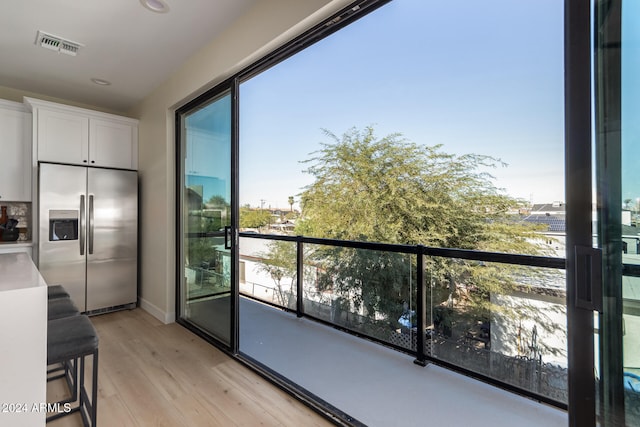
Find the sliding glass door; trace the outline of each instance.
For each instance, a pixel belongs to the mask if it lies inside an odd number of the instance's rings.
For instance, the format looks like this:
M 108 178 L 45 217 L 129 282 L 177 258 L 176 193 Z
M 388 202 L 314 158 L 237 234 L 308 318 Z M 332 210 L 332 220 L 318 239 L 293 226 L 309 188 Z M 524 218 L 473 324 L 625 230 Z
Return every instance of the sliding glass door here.
M 601 249 L 603 266 L 602 312 L 599 318 L 597 335 L 599 346 L 597 350 L 596 373 L 599 386 L 601 424 L 607 426 L 640 426 L 640 227 L 640 176 L 637 165 L 640 152 L 640 33 L 637 23 L 640 13 L 640 5 L 636 2 L 617 0 L 597 0 L 595 4 L 595 113 L 596 132 L 595 141 L 597 217 L 597 246 Z
M 177 113 L 180 139 L 179 185 L 178 190 L 181 217 L 178 225 L 182 248 L 179 263 L 179 319 L 227 346 L 231 346 L 233 305 L 232 282 L 233 262 L 231 236 L 233 198 L 232 193 L 232 108 L 230 91 L 226 91 L 194 107 L 186 107 Z
M 177 152 L 178 320 L 237 353 L 239 288 L 249 297 L 291 309 L 302 301 L 303 293 L 294 298 L 294 279 L 303 269 L 303 247 L 293 245 L 291 236 L 314 232 L 313 238 L 351 237 L 337 228 L 341 218 L 366 219 L 352 239 L 561 257 L 566 256 L 566 290 L 556 279 L 511 289 L 502 296 L 492 287 L 491 304 L 526 292 L 527 307 L 538 307 L 531 322 L 506 323 L 513 331 L 501 338 L 494 324 L 490 346 L 485 332 L 482 354 L 502 354 L 505 358 L 558 366 L 557 380 L 538 369 L 539 376 L 562 391 L 549 400 L 561 407 L 568 406 L 570 426 L 640 426 L 640 184 L 635 160 L 640 153 L 640 53 L 640 31 L 635 23 L 640 13 L 640 5 L 620 0 L 565 0 L 564 11 L 557 2 L 536 3 L 492 2 L 455 9 L 442 2 L 427 3 L 393 1 L 346 31 L 301 52 L 289 47 L 233 77 L 232 84 L 222 85 L 183 106 L 176 114 Z M 433 229 L 418 230 L 413 237 L 401 223 L 411 211 L 373 218 L 393 219 L 388 225 L 368 228 L 363 225 L 380 223 L 356 214 L 354 192 L 349 193 L 342 211 L 329 204 L 337 199 L 326 196 L 313 205 L 313 169 L 298 170 L 327 143 L 317 143 L 317 129 L 338 144 L 358 135 L 354 130 L 335 137 L 346 129 L 366 128 L 373 121 L 384 135 L 402 131 L 422 144 L 446 145 L 452 156 L 479 150 L 483 167 L 500 158 L 514 165 L 511 170 L 495 172 L 499 188 L 488 187 L 492 195 L 504 190 L 512 203 L 504 219 L 485 218 L 478 224 L 503 225 L 514 219 L 534 230 L 534 246 L 506 246 L 504 237 L 476 246 L 461 239 L 435 239 Z M 282 273 L 282 265 L 259 267 L 276 258 L 262 243 L 250 244 L 252 234 L 286 235 L 280 251 L 294 270 Z M 423 43 L 407 29 L 424 28 L 410 19 L 431 15 L 454 17 L 439 29 L 435 21 Z M 237 82 L 242 81 L 243 183 L 239 182 L 239 110 Z M 477 212 L 493 213 L 497 210 L 488 205 L 465 214 L 460 205 L 446 213 L 467 223 Z M 241 260 L 237 249 L 241 185 L 245 252 Z M 369 84 L 344 85 L 345 71 L 341 65 L 347 61 L 363 83 L 369 77 Z M 386 203 L 387 208 L 417 205 L 415 197 L 404 196 Z M 262 349 L 265 324 L 244 322 L 258 332 Z M 414 296 L 397 304 L 411 313 Z M 379 68 L 379 64 L 408 64 L 417 59 L 411 67 Z M 394 18 L 399 29 L 381 35 L 379 27 L 390 28 Z M 521 285 L 537 282 L 542 275 L 531 273 Z M 445 291 L 452 292 L 456 279 L 450 274 Z M 441 307 L 454 309 L 447 292 Z M 393 312 L 380 318 L 403 319 Z M 395 114 L 398 105 L 407 105 L 402 114 Z M 311 37 L 292 46 L 310 45 Z M 367 192 L 366 202 L 379 194 Z M 552 332 L 538 336 L 543 327 Z M 454 359 L 439 358 L 454 366 Z M 449 31 L 457 37 L 440 37 Z M 416 45 L 415 50 L 396 48 Z

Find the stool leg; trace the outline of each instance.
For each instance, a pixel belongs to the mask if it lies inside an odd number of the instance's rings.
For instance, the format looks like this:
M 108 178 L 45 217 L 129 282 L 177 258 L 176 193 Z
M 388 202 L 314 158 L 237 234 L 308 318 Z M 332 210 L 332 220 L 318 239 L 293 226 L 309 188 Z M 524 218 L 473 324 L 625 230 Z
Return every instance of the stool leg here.
M 73 360 L 65 362 L 66 370 L 72 369 L 71 376 L 71 380 L 67 374 L 66 378 L 69 388 L 73 390 L 71 398 L 67 402 L 72 402 L 77 399 L 78 389 L 78 359 L 73 359 Z M 67 365 L 71 365 L 70 369 L 69 366 Z
M 80 385 L 79 409 L 81 414 L 84 426 L 89 427 L 87 426 L 95 427 L 97 422 L 97 411 L 98 389 L 98 351 L 97 347 L 93 353 L 92 362 L 92 372 L 91 399 L 89 399 L 84 379 L 85 359 L 88 355 L 83 356 L 81 360 Z
M 92 391 L 91 413 L 92 423 L 92 427 L 95 427 L 97 422 L 97 412 L 98 390 L 98 350 L 96 347 L 93 357 L 93 368 Z
M 85 427 L 87 424 L 85 417 L 84 410 L 86 399 L 87 398 L 85 388 L 85 360 L 86 356 L 82 356 L 80 360 L 80 369 L 79 392 L 79 409 L 82 415 L 83 420 L 84 422 Z
M 63 373 L 47 377 L 47 382 L 48 382 L 64 378 L 71 397 L 55 402 L 60 405 L 67 403 L 74 402 L 78 399 L 78 359 L 71 359 L 61 362 L 59 367 L 52 368 L 48 369 L 47 374 L 53 374 L 59 371 L 63 371 Z

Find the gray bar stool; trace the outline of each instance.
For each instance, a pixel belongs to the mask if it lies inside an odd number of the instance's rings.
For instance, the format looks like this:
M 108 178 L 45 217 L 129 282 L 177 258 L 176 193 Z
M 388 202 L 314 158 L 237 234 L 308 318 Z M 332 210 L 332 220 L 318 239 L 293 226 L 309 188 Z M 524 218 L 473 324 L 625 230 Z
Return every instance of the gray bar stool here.
M 70 298 L 70 296 L 66 291 L 62 285 L 49 285 L 48 288 L 48 300 L 52 300 L 62 298 Z
M 53 320 L 65 317 L 76 316 L 80 314 L 79 311 L 73 302 L 68 298 L 57 298 L 48 300 L 48 320 Z
M 98 335 L 87 315 L 74 315 L 76 316 L 64 317 L 48 321 L 47 340 L 47 365 L 58 364 L 66 365 L 71 364 L 77 367 L 79 362 L 79 381 L 72 386 L 74 390 L 72 399 L 66 399 L 56 403 L 79 403 L 68 412 L 62 412 L 46 417 L 48 422 L 79 411 L 85 427 L 96 426 L 98 377 Z M 92 356 L 92 373 L 91 396 L 90 400 L 85 384 L 85 364 L 87 356 Z
M 77 365 L 72 361 L 66 361 L 64 362 L 55 364 L 55 366 L 48 365 L 47 372 L 47 381 L 51 381 L 62 378 L 65 378 L 69 389 L 72 393 L 72 397 L 70 401 L 75 401 L 77 394 Z M 81 313 L 69 298 L 60 297 L 55 299 L 48 299 L 48 310 L 47 316 L 49 321 L 72 316 L 77 316 Z

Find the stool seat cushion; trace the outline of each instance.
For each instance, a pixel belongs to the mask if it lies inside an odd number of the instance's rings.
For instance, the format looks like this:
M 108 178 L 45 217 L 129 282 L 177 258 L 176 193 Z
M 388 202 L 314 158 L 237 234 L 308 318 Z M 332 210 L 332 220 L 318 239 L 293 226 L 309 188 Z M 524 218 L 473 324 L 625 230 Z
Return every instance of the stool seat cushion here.
M 52 320 L 48 322 L 47 339 L 47 365 L 57 363 L 75 358 L 92 352 L 97 349 L 99 339 L 96 331 L 92 323 L 86 315 L 80 315 Z
M 70 299 L 66 298 L 58 298 L 60 299 L 49 300 L 47 304 L 48 306 L 48 320 L 52 320 L 57 319 L 64 317 L 75 316 L 79 314 L 79 312 L 77 308 Z
M 70 298 L 69 294 L 66 291 L 62 285 L 49 285 L 48 288 L 48 298 L 49 300 L 61 298 Z

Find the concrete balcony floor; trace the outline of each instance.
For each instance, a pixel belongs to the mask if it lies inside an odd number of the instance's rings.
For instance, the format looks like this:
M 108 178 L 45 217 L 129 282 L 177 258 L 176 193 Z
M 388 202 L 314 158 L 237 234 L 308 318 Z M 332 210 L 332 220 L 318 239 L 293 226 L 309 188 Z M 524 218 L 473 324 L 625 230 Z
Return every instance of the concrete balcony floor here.
M 567 426 L 568 418 L 566 412 L 467 377 L 432 364 L 422 367 L 414 364 L 412 357 L 366 340 L 358 338 L 318 323 L 245 298 L 241 298 L 240 313 L 240 351 L 261 363 L 368 426 L 446 426 L 539 427 Z

